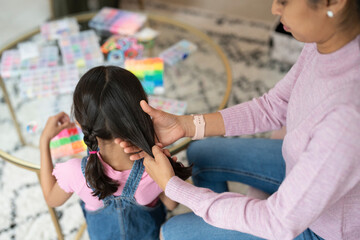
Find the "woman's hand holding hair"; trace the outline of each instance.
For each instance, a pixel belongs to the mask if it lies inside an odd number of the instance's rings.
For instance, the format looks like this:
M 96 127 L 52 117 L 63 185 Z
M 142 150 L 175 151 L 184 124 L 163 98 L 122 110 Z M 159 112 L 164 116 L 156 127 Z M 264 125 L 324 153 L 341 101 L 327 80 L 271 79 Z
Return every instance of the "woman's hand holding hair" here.
M 168 182 L 175 174 L 173 169 L 163 149 L 156 145 L 152 147 L 152 152 L 155 158 L 152 157 L 145 153 L 144 162 L 145 169 L 146 171 L 155 182 L 156 182 L 164 191 Z
M 146 112 L 152 119 L 156 135 L 159 138 L 154 140 L 160 143 L 164 146 L 168 146 L 183 137 L 192 136 L 194 131 L 194 125 L 192 120 L 192 116 L 188 115 L 179 116 L 164 112 L 165 111 L 158 110 L 150 106 L 146 101 L 142 100 L 140 104 L 144 112 Z M 132 154 L 130 158 L 132 160 L 136 160 L 145 157 L 145 153 L 139 148 L 135 146 L 129 142 L 116 138 L 115 143 L 120 145 L 124 150 L 125 154 L 126 153 Z
M 152 119 L 155 131 L 159 141 L 165 147 L 175 142 L 181 138 L 187 136 L 187 131 L 189 127 L 193 127 L 192 116 L 179 116 L 164 112 L 165 111 L 158 110 L 150 106 L 146 101 L 142 100 L 140 104 L 144 112 L 146 112 Z

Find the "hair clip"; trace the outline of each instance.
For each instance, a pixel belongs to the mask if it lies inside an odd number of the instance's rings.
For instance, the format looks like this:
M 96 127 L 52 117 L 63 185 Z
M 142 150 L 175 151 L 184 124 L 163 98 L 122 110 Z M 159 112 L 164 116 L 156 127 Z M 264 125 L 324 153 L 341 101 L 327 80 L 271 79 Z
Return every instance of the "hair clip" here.
M 89 151 L 90 156 L 92 154 L 97 154 L 97 151 Z

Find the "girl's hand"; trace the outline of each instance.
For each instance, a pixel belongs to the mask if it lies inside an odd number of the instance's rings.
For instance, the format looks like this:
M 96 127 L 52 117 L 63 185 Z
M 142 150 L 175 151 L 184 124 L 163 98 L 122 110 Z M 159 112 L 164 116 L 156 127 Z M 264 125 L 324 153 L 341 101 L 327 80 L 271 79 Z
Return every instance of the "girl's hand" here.
M 75 124 L 70 122 L 70 117 L 66 114 L 67 113 L 61 112 L 56 115 L 49 117 L 40 138 L 40 142 L 48 142 L 65 128 L 69 128 L 71 126 L 75 126 L 73 125 Z
M 155 182 L 156 182 L 164 191 L 168 182 L 175 174 L 173 169 L 168 159 L 163 151 L 159 146 L 155 145 L 152 149 L 152 152 L 155 157 L 155 159 L 150 156 L 147 154 L 145 154 L 144 163 L 145 169 L 146 171 Z

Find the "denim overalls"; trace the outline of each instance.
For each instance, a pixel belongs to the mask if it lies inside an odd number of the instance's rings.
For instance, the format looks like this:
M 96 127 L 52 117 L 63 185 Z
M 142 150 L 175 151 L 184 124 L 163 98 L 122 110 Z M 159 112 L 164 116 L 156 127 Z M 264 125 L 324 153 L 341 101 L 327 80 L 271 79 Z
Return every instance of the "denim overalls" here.
M 87 224 L 88 232 L 91 240 L 112 240 L 116 239 L 127 240 L 152 240 L 159 239 L 160 226 L 165 221 L 166 213 L 166 209 L 160 200 L 154 207 L 148 207 L 138 204 L 134 197 L 135 193 L 144 171 L 143 159 L 134 162 L 131 172 L 127 180 L 124 188 L 120 196 L 107 196 L 104 200 L 103 198 L 104 207 L 95 211 L 90 211 L 85 209 L 83 200 L 81 201 L 81 205 Z M 82 172 L 85 178 L 85 168 L 87 161 L 87 157 L 82 158 L 81 166 Z

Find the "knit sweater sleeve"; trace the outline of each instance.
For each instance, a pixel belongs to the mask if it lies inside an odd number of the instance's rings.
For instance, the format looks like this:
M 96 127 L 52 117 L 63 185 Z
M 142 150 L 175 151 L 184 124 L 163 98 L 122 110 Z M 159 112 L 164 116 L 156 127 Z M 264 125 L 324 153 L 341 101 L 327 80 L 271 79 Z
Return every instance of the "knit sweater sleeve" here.
M 360 170 L 358 144 L 360 140 L 360 113 L 359 109 L 341 106 L 327 115 L 312 131 L 312 137 L 303 153 L 299 155 L 299 160 L 276 192 L 266 200 L 252 199 L 237 193 L 215 193 L 208 189 L 198 188 L 175 177 L 170 180 L 166 187 L 165 193 L 171 199 L 187 206 L 208 223 L 221 228 L 236 230 L 268 239 L 292 239 L 302 232 L 320 216 L 322 212 L 335 203 L 354 187 L 360 180 Z
M 297 61 L 283 79 L 278 82 L 269 92 L 258 98 L 255 98 L 251 101 L 245 102 L 225 109 L 220 111 L 222 115 L 225 125 L 225 136 L 231 136 L 258 133 L 278 129 L 285 125 L 287 108 L 290 96 L 295 83 L 304 66 L 306 60 L 311 52 L 313 46 L 306 43 Z

